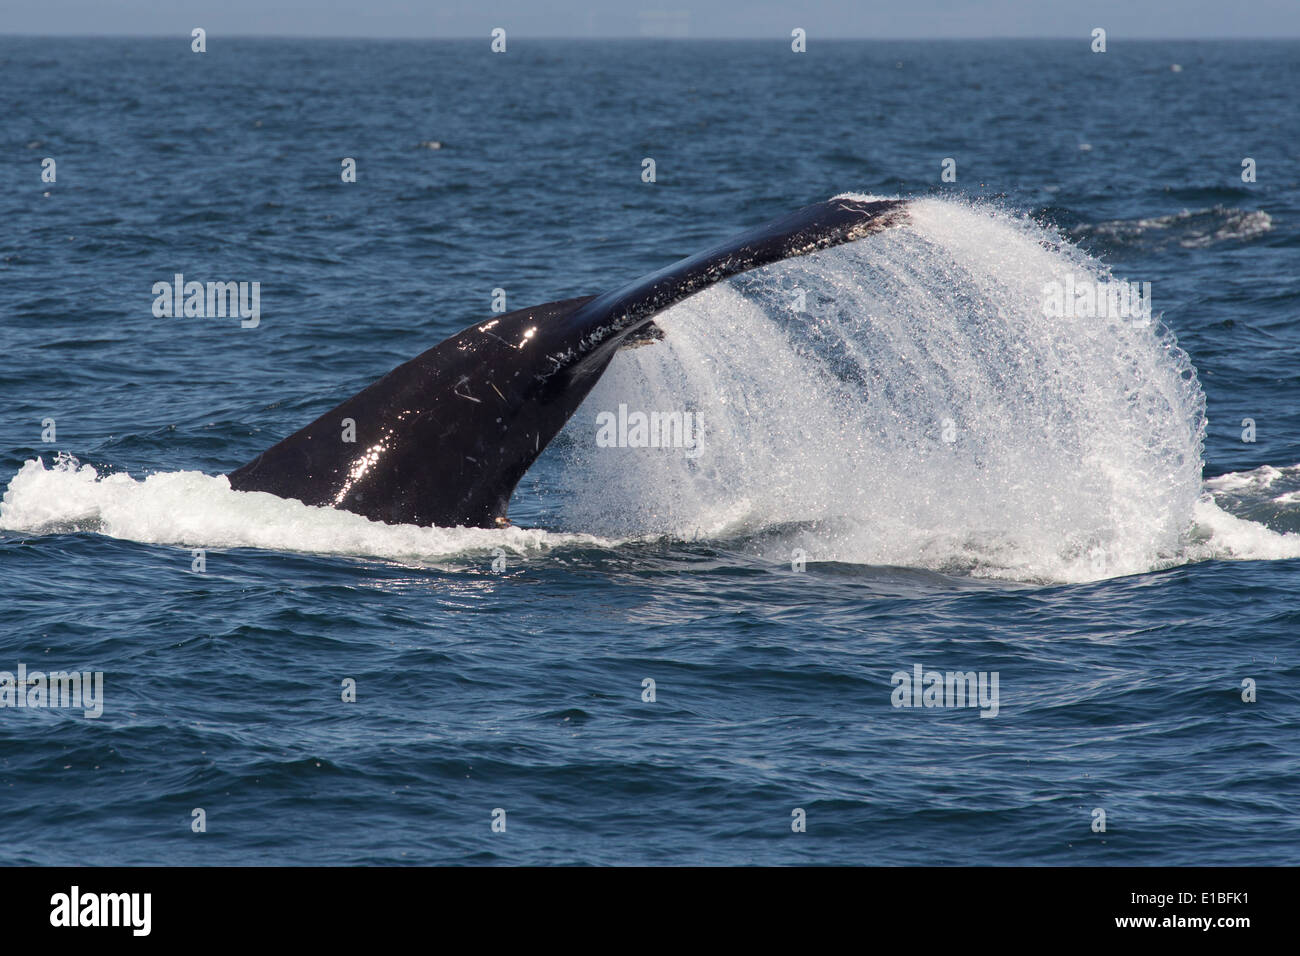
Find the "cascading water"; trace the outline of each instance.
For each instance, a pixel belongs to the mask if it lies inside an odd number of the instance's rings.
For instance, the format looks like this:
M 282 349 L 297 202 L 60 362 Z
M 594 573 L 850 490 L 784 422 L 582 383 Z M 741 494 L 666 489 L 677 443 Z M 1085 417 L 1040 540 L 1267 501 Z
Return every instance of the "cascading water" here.
M 1147 570 L 1176 557 L 1186 545 L 1200 491 L 1204 400 L 1188 358 L 1158 321 L 1045 316 L 1044 289 L 1050 282 L 1110 282 L 1107 270 L 1031 221 L 953 201 L 923 200 L 909 204 L 909 224 L 846 246 L 773 265 L 705 291 L 659 317 L 667 339 L 654 347 L 623 351 L 570 423 L 562 446 L 563 525 L 609 535 L 748 536 L 781 526 L 785 531 L 764 541 L 764 554 L 783 560 L 797 547 L 811 559 L 929 567 L 1027 579 L 1076 580 Z M 596 446 L 595 416 L 623 407 L 634 410 L 690 413 L 704 425 L 700 450 Z

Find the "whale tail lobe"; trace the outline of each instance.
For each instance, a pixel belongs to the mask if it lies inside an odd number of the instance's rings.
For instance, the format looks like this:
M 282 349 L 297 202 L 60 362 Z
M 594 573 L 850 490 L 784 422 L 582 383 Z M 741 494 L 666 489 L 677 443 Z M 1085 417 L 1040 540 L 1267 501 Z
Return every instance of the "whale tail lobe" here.
M 652 317 L 713 283 L 760 266 L 855 240 L 903 221 L 905 210 L 901 200 L 862 200 L 840 197 L 807 207 L 604 294 L 557 301 L 500 315 L 467 328 L 399 367 L 228 475 L 231 487 L 345 509 L 378 521 L 424 525 L 493 527 L 503 522 L 516 484 L 589 393 L 620 347 L 647 343 L 661 336 Z

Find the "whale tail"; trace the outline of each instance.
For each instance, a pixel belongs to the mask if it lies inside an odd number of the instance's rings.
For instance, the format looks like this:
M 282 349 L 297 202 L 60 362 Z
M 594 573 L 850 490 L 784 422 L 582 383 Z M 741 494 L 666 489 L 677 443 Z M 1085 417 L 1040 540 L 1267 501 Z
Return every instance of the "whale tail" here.
M 905 211 L 901 200 L 859 200 L 840 197 L 805 208 L 599 296 L 579 297 L 516 310 L 471 326 L 407 362 L 228 475 L 231 487 L 349 510 L 377 521 L 423 525 L 492 527 L 505 522 L 509 500 L 519 480 L 587 396 L 620 347 L 645 344 L 663 336 L 652 317 L 706 287 L 753 268 L 852 241 L 901 222 Z M 350 418 L 354 435 L 344 428 Z

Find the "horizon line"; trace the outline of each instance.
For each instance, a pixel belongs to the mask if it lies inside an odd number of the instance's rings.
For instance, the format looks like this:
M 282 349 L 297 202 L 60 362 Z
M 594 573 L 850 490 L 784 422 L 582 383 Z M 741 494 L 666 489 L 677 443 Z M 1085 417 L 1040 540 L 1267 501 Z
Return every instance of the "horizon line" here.
M 1087 34 L 1010 34 L 917 36 L 913 35 L 884 36 L 878 35 L 863 36 L 839 35 L 823 37 L 813 34 L 808 38 L 817 43 L 876 42 L 967 42 L 996 40 L 1011 41 L 1074 41 L 1086 44 L 1091 40 Z M 510 39 L 588 41 L 613 40 L 631 40 L 681 42 L 717 42 L 788 41 L 789 37 L 782 34 L 709 35 L 667 36 L 640 34 L 588 34 L 512 33 Z M 490 33 L 431 34 L 424 36 L 385 34 L 355 34 L 267 32 L 263 33 L 218 33 L 221 38 L 242 40 L 248 39 L 343 40 L 388 40 L 403 42 L 490 40 Z M 1280 42 L 1300 40 L 1300 32 L 1292 34 L 1254 35 L 1217 35 L 1199 34 L 1175 35 L 1119 34 L 1118 40 L 1144 42 Z M 147 39 L 190 38 L 190 32 L 50 33 L 17 31 L 0 33 L 0 38 L 47 39 Z M 1115 42 L 1116 35 L 1108 32 L 1108 42 Z

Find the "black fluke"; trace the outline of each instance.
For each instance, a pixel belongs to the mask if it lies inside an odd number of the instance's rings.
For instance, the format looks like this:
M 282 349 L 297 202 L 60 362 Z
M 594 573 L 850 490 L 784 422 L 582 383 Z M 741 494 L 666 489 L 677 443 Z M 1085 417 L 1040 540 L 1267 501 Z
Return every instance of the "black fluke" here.
M 469 327 L 396 369 L 229 475 L 230 487 L 349 510 L 380 522 L 424 525 L 493 527 L 503 523 L 515 485 L 588 394 L 621 345 L 648 341 L 652 316 L 708 286 L 756 267 L 856 240 L 902 220 L 901 200 L 864 201 L 837 198 L 809 206 L 600 296 L 574 298 L 510 312 Z M 355 420 L 355 443 L 344 442 L 344 418 Z

